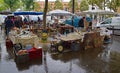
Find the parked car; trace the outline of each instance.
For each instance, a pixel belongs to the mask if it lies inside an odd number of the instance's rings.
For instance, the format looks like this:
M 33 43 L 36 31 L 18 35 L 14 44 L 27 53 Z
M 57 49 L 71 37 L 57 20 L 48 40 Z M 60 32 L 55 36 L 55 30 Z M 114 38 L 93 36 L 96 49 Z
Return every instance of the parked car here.
M 96 24 L 96 27 L 105 27 L 109 29 L 120 30 L 120 17 L 110 17 L 112 18 L 108 18 L 101 22 Z

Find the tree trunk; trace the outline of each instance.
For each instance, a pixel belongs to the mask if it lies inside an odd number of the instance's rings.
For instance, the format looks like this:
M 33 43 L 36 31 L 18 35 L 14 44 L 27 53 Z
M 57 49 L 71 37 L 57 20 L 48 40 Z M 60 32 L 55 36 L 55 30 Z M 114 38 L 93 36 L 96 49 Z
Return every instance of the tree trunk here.
M 45 5 L 43 17 L 43 28 L 46 29 L 46 15 L 48 7 L 48 0 L 45 0 Z
M 111 12 L 112 2 L 112 1 L 110 1 L 110 10 Z
M 75 1 L 73 0 L 72 5 L 72 12 L 74 15 L 74 5 Z M 74 26 L 74 16 L 72 16 L 72 26 Z
M 104 11 L 105 9 L 105 0 L 104 1 Z

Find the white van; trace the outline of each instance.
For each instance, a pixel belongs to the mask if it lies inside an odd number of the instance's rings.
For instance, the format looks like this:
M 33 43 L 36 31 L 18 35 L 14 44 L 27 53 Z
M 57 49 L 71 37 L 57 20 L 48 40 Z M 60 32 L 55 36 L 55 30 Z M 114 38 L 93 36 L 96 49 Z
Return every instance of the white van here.
M 111 28 L 112 30 L 112 28 L 116 29 L 120 29 L 120 17 L 110 17 L 112 18 L 108 18 L 103 21 L 99 23 L 97 23 L 96 27 L 104 27 Z

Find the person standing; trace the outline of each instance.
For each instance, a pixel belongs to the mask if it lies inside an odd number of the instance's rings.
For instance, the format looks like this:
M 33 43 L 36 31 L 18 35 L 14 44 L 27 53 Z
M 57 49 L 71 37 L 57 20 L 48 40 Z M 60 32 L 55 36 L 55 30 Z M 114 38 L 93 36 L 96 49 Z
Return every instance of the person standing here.
M 83 17 L 83 18 L 79 20 L 78 27 L 78 31 L 85 29 L 84 28 L 84 23 L 85 17 Z
M 19 30 L 22 26 L 22 25 L 18 17 L 15 17 L 14 23 L 15 27 L 19 28 Z
M 40 25 L 41 20 L 39 16 L 38 18 L 38 22 Z
M 87 28 L 87 31 L 91 31 L 92 29 L 92 22 L 93 21 L 89 22 L 89 24 Z
M 13 22 L 9 16 L 8 19 L 5 20 L 5 28 L 6 32 L 5 30 L 6 36 L 8 36 L 10 31 L 14 26 Z

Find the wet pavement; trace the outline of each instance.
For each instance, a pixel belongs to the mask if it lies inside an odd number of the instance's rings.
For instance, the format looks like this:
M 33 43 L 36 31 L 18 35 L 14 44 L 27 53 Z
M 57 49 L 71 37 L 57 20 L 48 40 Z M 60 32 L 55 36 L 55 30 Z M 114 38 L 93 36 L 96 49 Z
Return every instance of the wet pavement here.
M 50 44 L 42 44 L 40 45 L 44 48 L 43 51 L 43 58 L 38 60 L 29 61 L 26 63 L 20 64 L 16 63 L 14 59 L 13 50 L 11 49 L 6 49 L 4 37 L 3 33 L 3 31 L 1 35 L 0 33 L 0 73 L 120 73 L 120 40 L 120 36 L 113 36 L 113 42 L 111 44 L 103 45 L 103 48 L 98 48 L 88 49 L 84 51 L 70 52 L 63 53 L 59 54 L 52 54 L 48 52 L 50 48 L 49 45 Z

